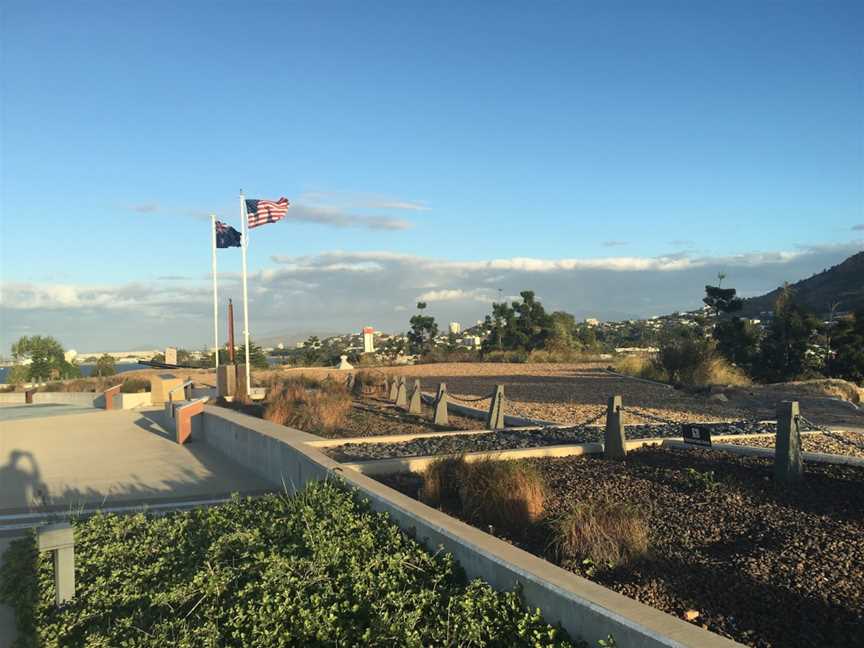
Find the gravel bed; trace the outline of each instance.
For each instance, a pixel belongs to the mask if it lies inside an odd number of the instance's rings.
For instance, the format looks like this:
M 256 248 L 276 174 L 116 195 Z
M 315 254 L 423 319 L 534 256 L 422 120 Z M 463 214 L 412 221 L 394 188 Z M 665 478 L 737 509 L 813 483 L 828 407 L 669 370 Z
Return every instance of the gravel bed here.
M 864 433 L 846 431 L 834 433 L 848 441 L 847 444 L 826 434 L 812 434 L 802 435 L 802 449 L 807 452 L 812 452 L 864 458 Z M 762 438 L 760 439 L 747 439 L 723 441 L 723 443 L 769 448 L 775 448 L 775 438 Z
M 763 648 L 852 647 L 864 644 L 864 468 L 808 463 L 805 473 L 805 485 L 792 495 L 774 488 L 771 460 L 698 449 L 678 450 L 653 447 L 629 452 L 627 462 L 605 460 L 597 456 L 525 459 L 539 471 L 547 487 L 546 519 L 530 530 L 526 539 L 509 541 L 574 572 L 639 601 L 752 647 Z M 648 555 L 624 567 L 587 566 L 580 560 L 562 561 L 549 552 L 551 521 L 598 493 L 612 493 L 646 512 L 649 532 Z M 421 476 L 406 474 L 383 476 L 380 480 L 416 498 Z
M 599 427 L 581 427 L 577 428 L 547 428 L 535 430 L 504 430 L 481 434 L 422 438 L 398 443 L 352 443 L 325 449 L 326 454 L 339 462 L 348 462 L 401 457 L 424 456 L 483 451 L 495 451 L 589 442 L 602 440 L 605 431 Z M 631 425 L 625 428 L 627 439 L 681 437 L 681 431 L 678 425 L 646 425 Z M 777 430 L 775 424 L 747 422 L 737 424 L 733 427 L 728 424 L 711 424 L 712 434 L 736 434 L 773 433 Z

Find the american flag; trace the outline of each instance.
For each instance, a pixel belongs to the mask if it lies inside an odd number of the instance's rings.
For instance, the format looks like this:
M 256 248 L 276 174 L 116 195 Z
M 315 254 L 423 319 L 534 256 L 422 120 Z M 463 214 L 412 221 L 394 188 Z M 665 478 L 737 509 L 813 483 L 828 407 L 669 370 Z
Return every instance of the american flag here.
M 289 201 L 283 197 L 277 201 L 273 201 L 260 199 L 246 199 L 246 206 L 248 221 L 248 225 L 249 229 L 266 224 L 276 222 L 283 218 L 286 214 L 289 206 Z

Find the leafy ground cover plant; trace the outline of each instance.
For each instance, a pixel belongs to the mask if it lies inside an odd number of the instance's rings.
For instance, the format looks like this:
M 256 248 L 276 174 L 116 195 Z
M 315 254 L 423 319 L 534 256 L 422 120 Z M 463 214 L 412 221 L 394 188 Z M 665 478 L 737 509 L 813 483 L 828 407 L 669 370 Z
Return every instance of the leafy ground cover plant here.
M 497 593 L 482 581 L 465 582 L 451 556 L 441 553 L 430 554 L 381 515 L 333 482 L 318 482 L 293 497 L 275 495 L 246 499 L 237 498 L 224 505 L 155 517 L 144 513 L 131 516 L 100 515 L 75 523 L 77 598 L 61 609 L 54 608 L 50 557 L 35 552 L 33 537 L 12 544 L 0 569 L 0 599 L 16 608 L 20 646 L 124 646 L 130 648 L 164 646 L 573 646 L 565 633 L 544 623 L 539 613 L 525 610 L 516 593 Z

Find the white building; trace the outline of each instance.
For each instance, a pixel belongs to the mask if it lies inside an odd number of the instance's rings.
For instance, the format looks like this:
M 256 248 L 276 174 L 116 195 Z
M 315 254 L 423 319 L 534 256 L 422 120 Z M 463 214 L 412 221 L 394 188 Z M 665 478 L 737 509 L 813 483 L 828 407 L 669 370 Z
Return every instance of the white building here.
M 450 322 L 449 325 L 449 330 L 451 334 L 458 335 L 461 331 L 461 324 L 458 322 Z
M 364 327 L 362 330 L 363 341 L 363 345 L 364 353 L 374 353 L 374 327 Z
M 595 318 L 586 318 L 584 321 L 587 326 L 591 327 L 595 327 L 599 325 L 599 320 Z
M 68 363 L 72 363 L 77 356 L 77 350 L 71 349 L 64 353 L 64 360 Z

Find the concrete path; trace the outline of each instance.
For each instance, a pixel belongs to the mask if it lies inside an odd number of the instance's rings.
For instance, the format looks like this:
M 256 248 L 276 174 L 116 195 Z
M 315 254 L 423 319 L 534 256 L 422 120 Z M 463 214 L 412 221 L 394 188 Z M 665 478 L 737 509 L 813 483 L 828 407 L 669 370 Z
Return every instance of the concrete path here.
M 178 445 L 161 424 L 163 414 L 161 409 L 110 411 L 92 410 L 68 415 L 0 421 L 0 516 L 12 513 L 64 510 L 86 506 L 109 506 L 121 503 L 159 501 L 213 496 L 236 492 L 258 491 L 269 487 L 266 482 L 202 444 Z
M 0 405 L 0 431 L 6 428 L 1 427 L 7 421 L 58 416 L 63 416 L 71 414 L 94 413 L 94 408 L 89 406 L 53 403 L 47 403 L 45 404 L 15 405 Z

